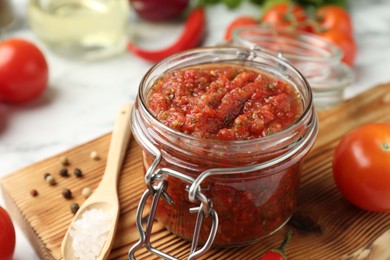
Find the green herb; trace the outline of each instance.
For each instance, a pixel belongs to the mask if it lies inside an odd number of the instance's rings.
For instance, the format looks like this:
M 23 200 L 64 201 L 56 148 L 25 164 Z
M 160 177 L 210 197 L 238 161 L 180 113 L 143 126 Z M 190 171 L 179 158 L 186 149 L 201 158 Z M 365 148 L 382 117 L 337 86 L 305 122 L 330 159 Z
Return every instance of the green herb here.
M 272 83 L 268 85 L 269 89 L 273 90 L 274 89 L 276 88 L 276 84 Z
M 224 118 L 225 123 L 228 124 L 230 120 L 230 117 L 227 115 L 225 115 Z

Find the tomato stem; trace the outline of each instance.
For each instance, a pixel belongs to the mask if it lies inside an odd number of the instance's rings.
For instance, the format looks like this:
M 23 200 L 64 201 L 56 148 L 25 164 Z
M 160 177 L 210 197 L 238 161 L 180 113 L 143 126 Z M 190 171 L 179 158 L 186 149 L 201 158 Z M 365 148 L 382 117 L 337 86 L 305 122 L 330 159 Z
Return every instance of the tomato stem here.
M 289 230 L 285 237 L 284 238 L 284 239 L 278 249 L 282 252 L 284 253 L 284 250 L 292 235 L 292 231 L 290 230 Z
M 382 143 L 381 145 L 381 149 L 386 152 L 390 152 L 390 142 L 386 142 L 388 143 Z

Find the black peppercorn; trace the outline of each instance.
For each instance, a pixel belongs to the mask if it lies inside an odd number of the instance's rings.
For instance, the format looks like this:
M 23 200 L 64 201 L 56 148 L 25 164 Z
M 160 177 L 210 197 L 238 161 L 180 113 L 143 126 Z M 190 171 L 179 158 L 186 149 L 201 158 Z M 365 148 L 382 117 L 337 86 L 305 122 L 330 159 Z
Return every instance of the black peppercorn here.
M 68 170 L 66 168 L 62 168 L 59 172 L 60 176 L 64 177 L 68 177 L 69 175 Z
M 72 197 L 72 193 L 70 189 L 63 189 L 62 194 L 65 199 L 71 199 Z
M 75 168 L 74 171 L 74 175 L 77 177 L 82 177 L 83 173 L 82 172 L 79 168 Z
M 73 214 L 74 214 L 78 211 L 79 207 L 80 206 L 76 203 L 72 203 L 70 206 L 70 209 Z

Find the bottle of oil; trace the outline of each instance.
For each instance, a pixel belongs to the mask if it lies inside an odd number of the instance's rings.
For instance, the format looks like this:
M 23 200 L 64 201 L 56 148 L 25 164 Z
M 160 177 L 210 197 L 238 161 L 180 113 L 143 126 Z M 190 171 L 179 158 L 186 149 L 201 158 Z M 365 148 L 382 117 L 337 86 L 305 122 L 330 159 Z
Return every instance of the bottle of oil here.
M 0 0 L 0 38 L 2 35 L 1 36 L 3 29 L 7 28 L 13 22 L 14 18 L 11 2 L 7 0 Z
M 124 51 L 126 47 L 127 37 L 127 30 L 129 10 L 129 4 L 128 0 L 29 0 L 28 13 L 29 23 L 32 30 L 50 49 L 69 58 L 94 59 L 106 58 L 120 53 Z

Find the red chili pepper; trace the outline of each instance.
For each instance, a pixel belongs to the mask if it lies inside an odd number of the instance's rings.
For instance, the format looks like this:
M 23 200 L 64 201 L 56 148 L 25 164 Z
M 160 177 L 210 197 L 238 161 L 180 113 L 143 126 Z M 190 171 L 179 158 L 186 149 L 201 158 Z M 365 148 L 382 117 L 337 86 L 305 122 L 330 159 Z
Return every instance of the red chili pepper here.
M 184 28 L 180 36 L 173 45 L 159 50 L 145 50 L 139 47 L 132 43 L 129 43 L 128 46 L 129 51 L 138 56 L 146 60 L 153 62 L 157 62 L 165 58 L 178 52 L 198 46 L 203 39 L 205 31 L 205 26 L 206 22 L 205 15 L 205 11 L 203 7 L 197 7 L 192 10 L 189 15 L 184 26 Z
M 292 231 L 288 231 L 283 241 L 279 247 L 268 251 L 261 257 L 261 260 L 287 260 L 287 258 L 285 254 L 284 249 L 290 239 L 292 235 Z

